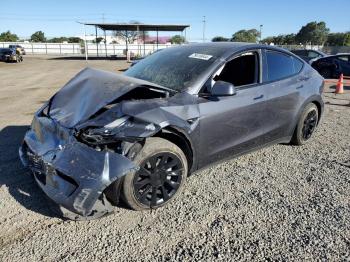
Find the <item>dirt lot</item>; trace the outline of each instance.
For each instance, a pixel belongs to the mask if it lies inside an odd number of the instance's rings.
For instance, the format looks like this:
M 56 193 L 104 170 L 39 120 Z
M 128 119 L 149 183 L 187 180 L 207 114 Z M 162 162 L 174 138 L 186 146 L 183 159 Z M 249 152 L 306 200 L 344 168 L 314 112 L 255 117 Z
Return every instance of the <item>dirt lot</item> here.
M 87 64 L 82 60 L 70 60 L 26 57 L 22 64 L 0 64 L 0 261 L 79 260 L 100 260 L 104 259 L 120 261 L 134 260 L 210 260 L 214 259 L 229 260 L 260 260 L 264 259 L 275 260 L 350 260 L 350 87 L 345 88 L 347 94 L 335 96 L 332 89 L 327 88 L 325 94 L 326 114 L 314 138 L 309 144 L 302 147 L 278 145 L 217 165 L 190 177 L 183 193 L 171 206 L 150 212 L 136 212 L 121 208 L 116 209 L 115 214 L 98 220 L 85 222 L 64 221 L 56 217 L 50 210 L 44 196 L 26 170 L 22 167 L 17 155 L 18 146 L 31 120 L 33 112 L 59 88 Z M 121 61 L 90 61 L 89 66 L 115 71 L 126 68 L 127 64 Z

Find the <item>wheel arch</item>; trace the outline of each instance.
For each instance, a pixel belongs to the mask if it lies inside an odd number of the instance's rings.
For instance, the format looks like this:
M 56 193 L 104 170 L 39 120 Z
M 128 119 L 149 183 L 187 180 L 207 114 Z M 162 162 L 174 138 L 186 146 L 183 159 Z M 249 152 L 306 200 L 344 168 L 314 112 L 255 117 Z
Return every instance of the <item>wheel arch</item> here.
M 317 123 L 317 125 L 320 121 L 320 119 L 323 113 L 322 106 L 321 108 L 321 103 L 317 100 L 313 100 L 309 103 L 312 103 L 316 105 L 318 112 L 318 117 L 319 115 Z
M 315 104 L 318 110 L 319 117 L 318 118 L 318 125 L 320 122 L 321 118 L 323 115 L 324 108 L 322 98 L 321 98 L 318 96 L 314 95 L 305 101 L 300 108 L 293 122 L 294 123 L 291 134 L 292 137 L 294 133 L 301 115 L 304 109 L 307 105 L 311 103 Z
M 167 140 L 173 143 L 179 147 L 184 153 L 187 159 L 188 165 L 188 171 L 190 175 L 194 170 L 196 165 L 196 160 L 193 147 L 191 141 L 185 133 L 181 130 L 175 127 L 169 126 L 167 127 L 162 129 L 161 131 L 154 135 L 154 137 L 159 137 Z

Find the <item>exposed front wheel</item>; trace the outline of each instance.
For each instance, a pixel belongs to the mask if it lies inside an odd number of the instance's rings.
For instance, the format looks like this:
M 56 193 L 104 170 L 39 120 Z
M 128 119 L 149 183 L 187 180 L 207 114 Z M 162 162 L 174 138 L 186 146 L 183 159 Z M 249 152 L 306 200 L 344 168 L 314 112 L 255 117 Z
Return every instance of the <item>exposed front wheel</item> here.
M 187 159 L 183 152 L 179 147 L 165 139 L 159 138 L 148 138 L 141 150 L 136 156 L 133 161 L 141 168 L 138 171 L 132 172 L 125 176 L 122 187 L 123 197 L 126 202 L 132 209 L 139 210 L 144 210 L 157 208 L 166 204 L 177 196 L 180 192 L 186 180 L 188 169 Z
M 311 137 L 315 130 L 317 125 L 319 116 L 318 114 L 318 110 L 316 105 L 312 103 L 309 103 L 304 109 L 301 115 L 295 130 L 294 133 L 291 143 L 295 145 L 302 145 L 306 143 Z

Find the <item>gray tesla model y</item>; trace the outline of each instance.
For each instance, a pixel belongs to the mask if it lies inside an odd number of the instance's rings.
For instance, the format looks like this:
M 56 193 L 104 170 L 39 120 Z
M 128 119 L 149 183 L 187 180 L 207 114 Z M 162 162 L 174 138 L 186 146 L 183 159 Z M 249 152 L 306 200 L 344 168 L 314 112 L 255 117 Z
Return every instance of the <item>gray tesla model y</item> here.
M 170 48 L 154 54 L 142 60 L 122 74 L 118 74 L 87 68 L 80 72 L 37 111 L 20 149 L 20 156 L 24 164 L 31 169 L 37 182 L 50 199 L 56 202 L 64 216 L 74 219 L 92 219 L 111 212 L 121 199 L 133 209 L 138 210 L 157 208 L 167 204 L 179 194 L 188 175 L 199 169 L 223 159 L 235 157 L 259 148 L 278 143 L 304 144 L 310 139 L 320 120 L 324 106 L 321 96 L 323 88 L 323 78 L 305 62 L 286 50 L 263 45 L 243 43 L 209 43 L 188 45 Z

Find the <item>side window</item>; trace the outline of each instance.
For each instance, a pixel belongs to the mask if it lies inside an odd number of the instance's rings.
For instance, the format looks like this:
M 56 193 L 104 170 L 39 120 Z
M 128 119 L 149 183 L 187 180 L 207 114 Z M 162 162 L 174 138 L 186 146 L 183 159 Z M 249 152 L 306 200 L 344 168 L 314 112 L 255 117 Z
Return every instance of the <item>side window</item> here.
M 275 81 L 292 75 L 295 74 L 294 63 L 294 58 L 286 54 L 280 53 L 282 52 L 272 51 L 266 51 L 267 76 L 267 81 Z
M 338 59 L 343 61 L 348 62 L 348 57 L 346 56 L 339 56 Z
M 308 53 L 308 57 L 311 58 L 316 58 L 320 56 L 320 54 L 317 54 L 319 53 L 313 51 L 309 51 Z
M 303 64 L 303 62 L 296 58 L 292 57 L 292 58 L 294 65 L 294 73 L 298 73 L 302 70 Z
M 231 83 L 236 87 L 248 85 L 258 83 L 259 63 L 258 54 L 255 52 L 247 52 L 237 57 L 226 63 L 226 64 L 220 73 L 213 77 L 214 82 L 219 80 L 224 81 Z

